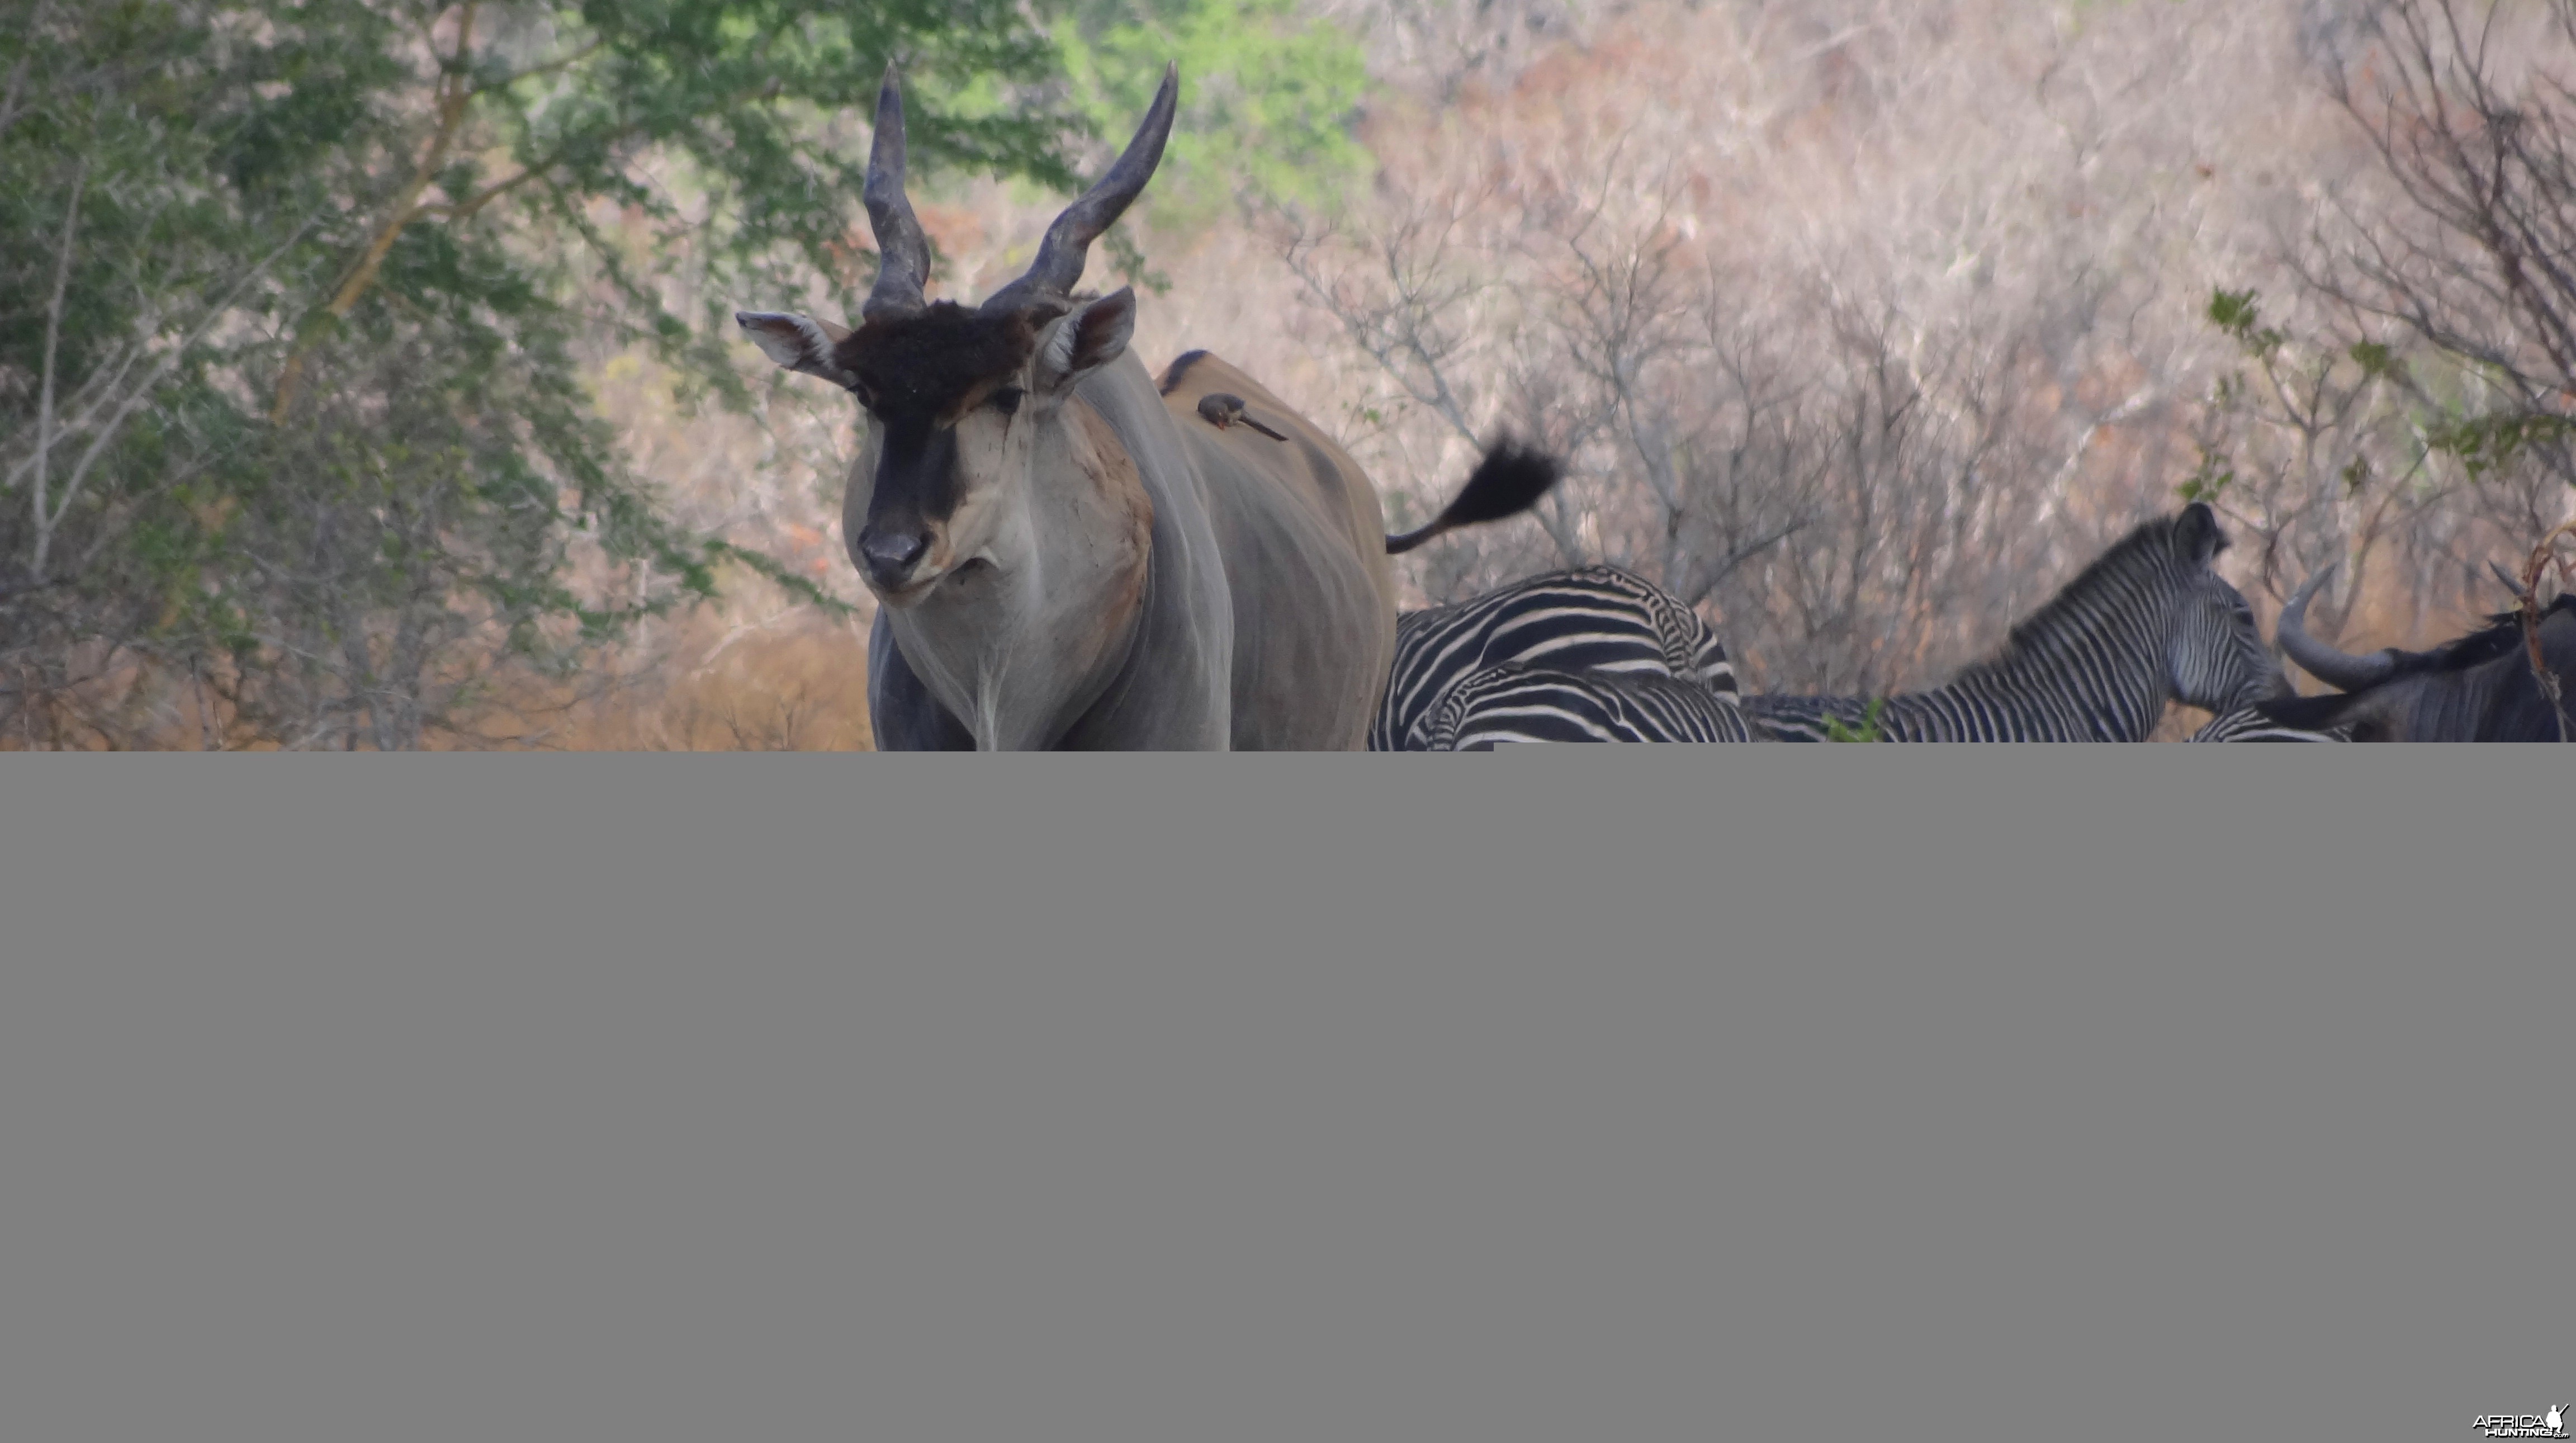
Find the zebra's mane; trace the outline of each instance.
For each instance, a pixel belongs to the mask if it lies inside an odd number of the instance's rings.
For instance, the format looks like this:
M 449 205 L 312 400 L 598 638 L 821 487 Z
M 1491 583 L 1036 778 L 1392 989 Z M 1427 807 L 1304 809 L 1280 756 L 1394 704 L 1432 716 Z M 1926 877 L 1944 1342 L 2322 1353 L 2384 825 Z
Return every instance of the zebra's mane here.
M 1960 670 L 1951 683 L 2006 674 L 2031 661 L 2042 660 L 2056 639 L 2082 626 L 2082 616 L 2102 593 L 2127 582 L 2150 578 L 2170 568 L 2179 560 L 2177 538 L 2191 512 L 2147 519 L 2097 557 L 2038 610 L 2012 627 L 2004 644 L 1995 653 Z M 2228 545 L 2222 533 L 2217 539 L 2212 554 Z

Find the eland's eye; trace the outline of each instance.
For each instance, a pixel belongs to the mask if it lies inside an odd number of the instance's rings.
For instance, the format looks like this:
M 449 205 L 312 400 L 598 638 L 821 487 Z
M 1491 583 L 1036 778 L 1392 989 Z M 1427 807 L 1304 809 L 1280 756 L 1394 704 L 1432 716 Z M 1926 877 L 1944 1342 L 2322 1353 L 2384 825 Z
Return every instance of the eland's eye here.
M 994 392 L 990 398 L 989 404 L 1006 416 L 1015 414 L 1023 398 L 1024 392 L 1018 387 L 1005 387 Z

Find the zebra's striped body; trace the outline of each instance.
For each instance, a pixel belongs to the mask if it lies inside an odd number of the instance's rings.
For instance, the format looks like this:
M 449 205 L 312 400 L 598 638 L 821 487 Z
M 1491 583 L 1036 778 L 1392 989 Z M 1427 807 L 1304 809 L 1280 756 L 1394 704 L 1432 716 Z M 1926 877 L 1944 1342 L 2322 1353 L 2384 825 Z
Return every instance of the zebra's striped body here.
M 1732 701 L 1738 693 L 1734 671 L 1718 636 L 1678 597 L 1617 567 L 1594 565 L 1531 577 L 1469 600 L 1400 616 L 1390 682 L 1368 739 L 1369 750 L 1423 750 L 1431 716 L 1451 688 L 1468 675 L 1509 662 L 1567 673 L 1664 676 L 1695 684 L 1714 697 Z
M 2216 716 L 2186 740 L 2195 743 L 2244 743 L 2261 742 L 2348 743 L 2353 740 L 2347 729 L 2310 730 L 2272 721 L 2250 704 Z
M 1484 751 L 1510 743 L 1713 743 L 1754 741 L 1755 733 L 1736 703 L 1700 684 L 1653 671 L 1571 672 L 1504 663 L 1478 670 L 1448 689 L 1424 727 L 1424 751 Z
M 1880 739 L 1895 741 L 2144 742 L 2159 722 L 2169 699 L 2227 714 L 2287 688 L 2242 596 L 2209 566 L 2228 543 L 2207 505 L 2195 503 L 2178 515 L 2146 522 L 2108 550 L 2014 632 L 2001 652 L 1934 690 L 1885 696 L 1877 722 Z M 1828 718 L 1856 730 L 1863 727 L 1870 698 L 1773 694 L 1743 697 L 1742 708 L 1774 740 L 1826 741 Z

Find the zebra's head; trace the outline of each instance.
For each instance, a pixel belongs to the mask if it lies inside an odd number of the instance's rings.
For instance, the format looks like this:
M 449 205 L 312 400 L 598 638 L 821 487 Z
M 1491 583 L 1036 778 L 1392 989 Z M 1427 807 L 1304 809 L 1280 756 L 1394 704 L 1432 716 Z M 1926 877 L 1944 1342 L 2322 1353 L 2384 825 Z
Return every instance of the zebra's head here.
M 2209 505 L 2196 501 L 2163 527 L 2170 564 L 2166 571 L 2173 584 L 2170 621 L 2165 628 L 2167 685 L 2171 699 L 2219 714 L 2264 698 L 2291 693 L 2292 687 L 2263 639 L 2246 598 L 2214 570 L 2213 562 L 2230 544 Z

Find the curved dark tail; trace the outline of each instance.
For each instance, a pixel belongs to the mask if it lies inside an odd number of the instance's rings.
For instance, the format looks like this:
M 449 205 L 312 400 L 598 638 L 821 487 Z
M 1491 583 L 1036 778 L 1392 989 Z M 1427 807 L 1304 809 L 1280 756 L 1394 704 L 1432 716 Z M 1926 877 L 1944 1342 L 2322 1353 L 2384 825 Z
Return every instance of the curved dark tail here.
M 1528 510 L 1561 480 L 1564 468 L 1556 457 L 1505 438 L 1488 451 L 1458 496 L 1433 521 L 1416 530 L 1386 537 L 1386 550 L 1391 556 L 1405 553 L 1445 533 L 1464 526 L 1505 519 Z

